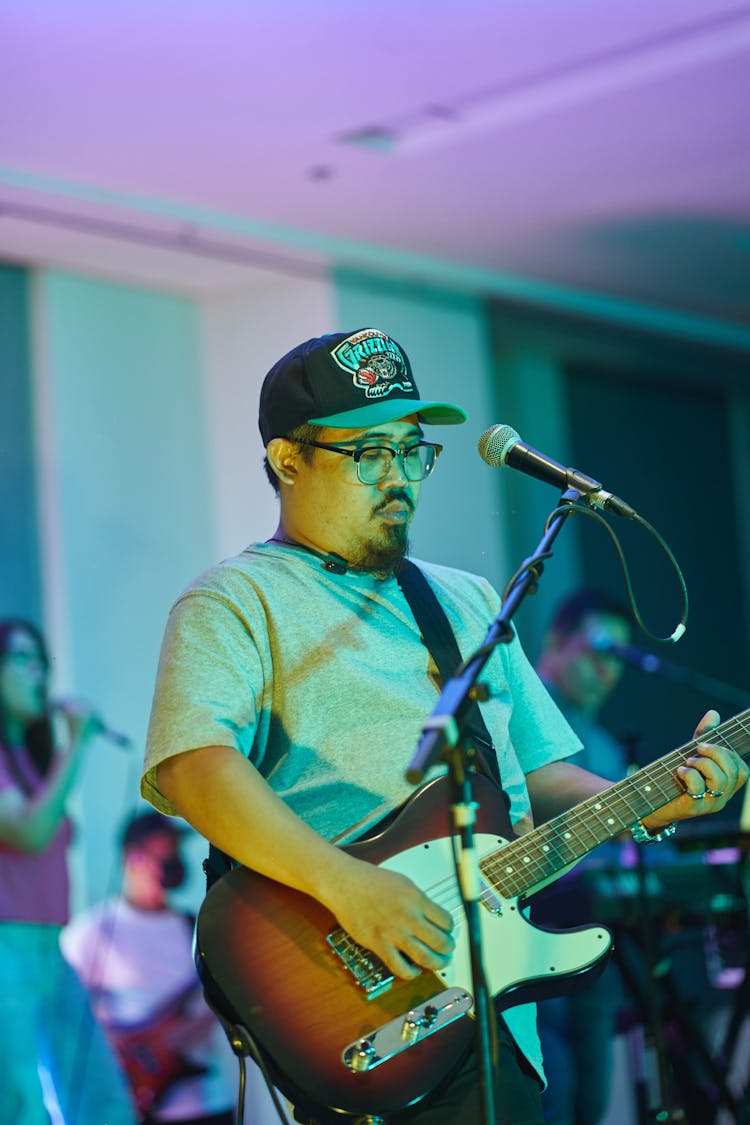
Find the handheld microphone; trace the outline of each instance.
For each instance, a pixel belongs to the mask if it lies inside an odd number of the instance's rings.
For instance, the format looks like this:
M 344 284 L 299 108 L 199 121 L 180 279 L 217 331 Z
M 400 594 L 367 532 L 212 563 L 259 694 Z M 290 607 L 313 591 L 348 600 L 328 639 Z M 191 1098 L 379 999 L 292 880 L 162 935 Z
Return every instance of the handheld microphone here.
M 663 662 L 655 655 L 630 644 L 614 642 L 604 631 L 591 630 L 587 634 L 587 642 L 590 648 L 594 651 L 614 656 L 643 671 L 652 673 L 659 672 L 662 668 Z
M 123 733 L 107 725 L 99 716 L 95 715 L 93 719 L 95 735 L 103 738 L 124 749 L 132 748 L 133 743 L 131 738 Z M 65 714 L 77 714 L 81 708 L 81 704 L 68 700 L 55 700 L 52 705 L 52 710 Z
M 106 725 L 101 719 L 97 719 L 96 735 L 104 738 L 123 749 L 130 749 L 133 744 L 132 739 L 123 733 Z
M 479 439 L 478 448 L 480 455 L 485 462 L 493 467 L 509 466 L 562 490 L 572 488 L 581 493 L 590 505 L 629 519 L 636 518 L 637 514 L 633 508 L 618 497 L 605 490 L 600 482 L 572 468 L 567 468 L 521 441 L 519 434 L 510 425 L 498 424 L 486 430 Z

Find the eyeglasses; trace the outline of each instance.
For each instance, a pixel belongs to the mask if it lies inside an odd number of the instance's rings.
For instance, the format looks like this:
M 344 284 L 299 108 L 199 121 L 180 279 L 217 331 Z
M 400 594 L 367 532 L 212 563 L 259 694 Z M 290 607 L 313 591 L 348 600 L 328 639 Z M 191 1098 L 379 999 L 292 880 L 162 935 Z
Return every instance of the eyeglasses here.
M 360 482 L 367 485 L 377 484 L 386 479 L 392 470 L 395 459 L 400 458 L 404 476 L 408 482 L 421 481 L 430 475 L 443 446 L 439 444 L 420 441 L 411 446 L 394 448 L 387 446 L 365 446 L 355 449 L 349 449 L 326 443 L 308 440 L 294 439 L 299 444 L 328 450 L 346 456 L 352 457 L 356 467 L 357 477 Z
M 36 651 L 16 650 L 9 650 L 4 653 L 0 654 L 0 660 L 24 667 L 33 666 L 37 666 L 46 671 L 47 667 L 47 660 L 42 654 Z

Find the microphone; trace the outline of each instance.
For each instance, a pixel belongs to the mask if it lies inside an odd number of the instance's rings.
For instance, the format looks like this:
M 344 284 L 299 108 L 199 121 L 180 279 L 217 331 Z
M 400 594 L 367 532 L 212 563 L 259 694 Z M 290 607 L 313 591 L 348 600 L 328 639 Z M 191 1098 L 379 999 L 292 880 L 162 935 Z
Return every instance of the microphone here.
M 596 651 L 613 655 L 643 672 L 657 674 L 675 683 L 686 685 L 692 690 L 701 692 L 714 698 L 719 697 L 736 706 L 746 708 L 748 704 L 748 694 L 746 688 L 742 690 L 713 677 L 698 673 L 632 645 L 614 642 L 603 629 L 593 629 L 588 631 L 586 637 L 589 647 Z
M 656 673 L 662 670 L 663 662 L 655 655 L 630 644 L 614 642 L 604 631 L 592 630 L 587 633 L 586 639 L 589 646 L 594 651 L 614 656 L 644 672 Z
M 95 732 L 98 736 L 104 738 L 123 749 L 130 749 L 133 744 L 132 739 L 123 733 L 105 724 L 101 719 L 97 718 L 97 724 Z
M 633 508 L 618 497 L 605 490 L 600 482 L 572 468 L 567 468 L 521 441 L 519 434 L 509 425 L 497 424 L 486 430 L 478 440 L 478 448 L 480 455 L 485 462 L 493 467 L 509 466 L 562 490 L 572 488 L 583 494 L 587 502 L 592 506 L 629 519 L 636 518 L 637 514 Z
M 123 733 L 107 725 L 99 716 L 95 715 L 93 719 L 95 735 L 103 738 L 124 749 L 130 749 L 133 744 L 132 739 Z M 57 700 L 52 703 L 52 710 L 64 714 L 79 714 L 83 705 L 73 700 Z

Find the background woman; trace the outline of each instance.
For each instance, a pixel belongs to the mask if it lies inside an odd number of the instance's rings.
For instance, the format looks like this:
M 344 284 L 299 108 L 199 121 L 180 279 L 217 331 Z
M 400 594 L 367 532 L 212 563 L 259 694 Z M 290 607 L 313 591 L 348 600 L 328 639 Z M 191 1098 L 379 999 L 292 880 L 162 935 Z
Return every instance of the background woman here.
M 125 1083 L 76 977 L 59 952 L 59 929 L 68 921 L 69 895 L 67 852 L 72 832 L 65 806 L 86 752 L 100 724 L 91 710 L 51 709 L 48 697 L 49 660 L 43 637 L 33 625 L 21 620 L 0 620 L 0 1057 L 3 1061 L 3 1079 L 0 1085 L 0 1124 L 43 1125 L 50 1120 L 71 1125 L 133 1125 L 135 1120 Z

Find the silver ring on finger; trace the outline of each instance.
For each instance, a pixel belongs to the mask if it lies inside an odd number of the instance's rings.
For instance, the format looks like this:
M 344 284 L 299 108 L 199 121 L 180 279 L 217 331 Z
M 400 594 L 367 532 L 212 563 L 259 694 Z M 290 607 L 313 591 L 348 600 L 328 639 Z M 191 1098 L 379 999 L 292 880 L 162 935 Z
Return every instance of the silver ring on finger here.
M 687 790 L 687 796 L 694 800 L 702 800 L 708 795 L 713 795 L 711 790 L 705 787 L 702 792 L 695 794 Z
M 709 796 L 714 798 L 718 798 L 724 796 L 723 791 L 717 791 L 707 787 L 704 792 L 704 796 Z

